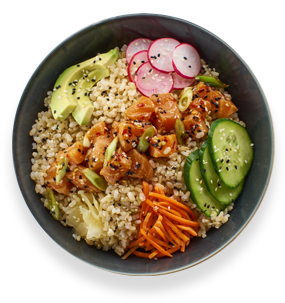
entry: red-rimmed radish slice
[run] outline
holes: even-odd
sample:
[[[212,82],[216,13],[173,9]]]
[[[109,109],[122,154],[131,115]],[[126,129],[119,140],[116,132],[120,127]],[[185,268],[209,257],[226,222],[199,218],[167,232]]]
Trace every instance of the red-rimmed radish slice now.
[[[143,50],[148,50],[149,47],[153,41],[147,38],[140,38],[133,40],[128,46],[126,50],[126,58],[128,63],[129,63],[134,54],[135,54]]]
[[[173,65],[172,64],[173,52],[176,46],[180,44],[180,42],[172,38],[162,38],[154,41],[150,46],[148,50],[148,59],[152,66],[158,70],[162,72],[168,73],[174,71]]]
[[[132,57],[128,66],[128,70],[129,80],[132,82],[134,82],[135,78],[135,73],[141,65],[142,64],[148,62],[147,51],[145,50],[146,51],[141,51],[137,53]]]
[[[186,43],[182,43],[176,47],[173,53],[173,66],[176,72],[181,76],[185,78],[192,78],[198,75],[200,71],[201,66],[201,62],[199,54],[195,48],[191,45]]]
[[[154,94],[160,94],[167,93],[171,92],[171,91],[173,87],[173,79],[171,74],[167,74],[159,71],[157,69],[153,68],[149,62],[146,62],[140,66],[136,73],[135,82],[137,88],[140,93],[147,97],[149,97]]]
[[[194,83],[196,79],[194,78],[189,79],[187,78],[182,77],[175,72],[172,73],[174,83],[173,85],[173,89],[175,89],[179,90],[190,86]]]

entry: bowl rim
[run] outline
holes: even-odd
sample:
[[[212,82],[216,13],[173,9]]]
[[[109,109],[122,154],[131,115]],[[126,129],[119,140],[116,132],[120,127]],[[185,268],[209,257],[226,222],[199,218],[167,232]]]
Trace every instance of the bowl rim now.
[[[226,247],[235,240],[250,222],[260,206],[263,200],[269,185],[274,165],[275,151],[275,135],[272,116],[266,96],[256,76],[247,64],[237,52],[233,48],[220,38],[208,30],[198,25],[187,20],[163,14],[138,13],[136,14],[127,14],[106,18],[84,27],[70,35],[50,51],[40,63],[31,76],[25,87],[18,104],[13,124],[12,143],[12,149],[14,170],[19,188],[26,204],[34,217],[38,223],[49,236],[62,248],[75,257],[99,269],[109,272],[117,274],[133,276],[155,276],[175,273],[197,265],[211,258]],[[24,97],[29,89],[29,84],[31,83],[34,76],[41,68],[51,55],[61,48],[65,43],[84,32],[102,24],[128,18],[134,18],[147,17],[156,17],[168,20],[172,20],[185,23],[207,33],[212,36],[229,49],[238,58],[248,71],[255,83],[261,95],[268,114],[268,118],[270,126],[270,133],[272,134],[271,149],[271,157],[267,176],[265,186],[262,191],[258,202],[248,218],[235,235],[234,235],[225,243],[219,248],[206,257],[199,260],[188,265],[180,267],[174,270],[162,271],[158,273],[135,273],[121,272],[114,270],[104,268],[104,267],[93,264],[81,258],[70,251],[65,247],[64,247],[45,230],[42,225],[35,216],[28,204],[28,197],[25,197],[23,192],[21,183],[18,177],[18,173],[19,169],[17,165],[17,161],[15,153],[15,144],[17,135],[16,131],[17,121],[20,114],[21,108],[24,102]]]

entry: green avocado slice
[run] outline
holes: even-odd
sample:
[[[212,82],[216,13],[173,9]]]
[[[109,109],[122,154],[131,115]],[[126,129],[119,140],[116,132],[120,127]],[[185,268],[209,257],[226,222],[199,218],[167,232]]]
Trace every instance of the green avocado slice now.
[[[91,117],[94,110],[94,107],[91,102],[89,97],[91,89],[94,85],[104,77],[109,77],[110,73],[108,68],[101,68],[93,71],[89,73],[84,75],[81,79],[76,88],[76,91],[74,95],[74,99],[77,104],[76,108],[73,110],[72,114],[74,118],[79,125],[85,125],[89,123]]]
[[[102,69],[107,68],[111,65],[115,63],[118,58],[119,54],[118,49],[113,49],[106,53],[98,55],[92,58],[68,68],[60,75],[55,84],[53,91],[51,102],[51,108],[54,119],[65,120],[72,111],[76,108],[77,104],[73,96],[76,92],[76,87],[79,81],[87,71],[88,72],[92,71],[96,69]]]

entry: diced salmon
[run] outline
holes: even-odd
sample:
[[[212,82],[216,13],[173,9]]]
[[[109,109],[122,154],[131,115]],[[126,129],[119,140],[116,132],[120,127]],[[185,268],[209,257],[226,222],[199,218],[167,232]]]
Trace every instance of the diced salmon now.
[[[53,189],[59,193],[63,194],[68,195],[71,188],[72,188],[72,184],[69,183],[66,177],[65,176],[57,186],[56,181],[56,175],[57,167],[58,163],[56,162],[57,161],[53,162],[47,172],[47,175],[45,179],[45,184],[49,187]]]
[[[170,93],[165,94],[151,95],[150,99],[153,103],[155,107],[155,113],[154,117],[151,118],[150,122],[157,128],[158,132],[162,133],[166,133],[174,129],[174,127],[176,119],[180,119],[181,117],[181,113],[179,110],[178,106],[177,101]]]
[[[208,132],[208,129],[205,123],[203,118],[200,114],[199,112],[192,111],[192,114],[189,115],[184,118],[182,122],[183,122],[185,129],[185,131],[191,138],[196,139],[200,139],[205,136]]]
[[[126,152],[136,147],[140,137],[141,137],[145,130],[149,128],[151,125],[151,123],[141,123],[129,121],[125,122],[120,122],[118,126],[118,130],[117,133],[120,145],[125,152]]]
[[[56,161],[59,162],[62,158],[67,157],[69,158],[69,164],[79,164],[83,162],[85,160],[86,150],[81,143],[81,142],[78,141],[66,149],[62,151],[59,152]]]
[[[110,133],[112,138],[114,138],[116,135],[117,137],[118,131],[119,122],[115,121],[112,123],[111,131]]]
[[[188,111],[188,116],[194,109],[194,111],[198,111],[203,117],[207,117],[211,111],[211,103],[208,101],[204,100],[201,98],[196,98],[190,103],[187,113]]]
[[[231,100],[227,100],[223,94],[214,88],[203,82],[200,82],[194,87],[193,92],[193,101],[197,98],[201,98],[211,103],[211,113],[216,114],[217,118],[226,118],[233,114],[233,113],[237,111],[237,108]]]
[[[125,111],[125,115],[128,119],[139,122],[141,121],[144,122],[148,122],[150,119],[155,110],[155,108],[153,102],[148,98],[143,96],[130,107]]]
[[[90,143],[94,142],[95,139],[100,136],[104,135],[108,133],[108,128],[105,122],[99,122],[95,124],[86,132],[85,136],[89,141]]]
[[[131,160],[121,148],[119,148],[115,154],[108,163],[106,167],[105,167],[100,171],[100,175],[102,175],[109,184],[113,185],[118,181],[125,176],[130,169],[132,164]]]
[[[110,143],[112,142],[113,138],[109,135],[105,134],[107,135],[98,136],[94,141],[92,145],[88,150],[86,155],[86,159],[85,161],[87,162],[90,169],[96,172],[99,172],[103,166],[105,152]]]
[[[76,167],[72,170],[66,173],[66,177],[68,180],[68,181],[72,183],[79,189],[85,190],[91,192],[101,192],[98,188],[93,185],[87,178],[82,171],[85,169],[86,169],[86,167],[82,165],[76,165]]]
[[[177,148],[177,139],[175,134],[171,134],[171,135],[160,136],[156,136],[151,139],[149,148],[150,156],[157,158],[158,157],[168,157],[175,152],[176,152]]]
[[[131,167],[127,174],[128,176],[136,178],[151,178],[153,175],[153,169],[149,162],[149,161],[146,155],[141,153],[135,149],[131,149],[127,154],[127,156],[131,159],[132,163]]]

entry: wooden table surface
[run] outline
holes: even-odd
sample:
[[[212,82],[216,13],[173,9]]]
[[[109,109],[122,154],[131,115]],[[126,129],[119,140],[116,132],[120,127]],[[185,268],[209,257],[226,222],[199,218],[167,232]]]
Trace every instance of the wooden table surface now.
[[[101,13],[99,14],[13,14],[12,19],[12,103],[24,80],[38,62],[63,40],[79,30],[95,22],[121,14],[113,14]],[[198,24],[214,33],[229,44],[240,56],[251,64],[265,83],[274,101],[275,99],[275,14],[181,14],[175,13],[170,15],[186,19]],[[12,218],[12,276],[56,276],[58,275],[39,258],[25,241]],[[232,272],[229,276],[275,276],[275,219],[260,244],[246,261]]]

